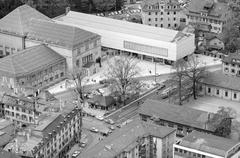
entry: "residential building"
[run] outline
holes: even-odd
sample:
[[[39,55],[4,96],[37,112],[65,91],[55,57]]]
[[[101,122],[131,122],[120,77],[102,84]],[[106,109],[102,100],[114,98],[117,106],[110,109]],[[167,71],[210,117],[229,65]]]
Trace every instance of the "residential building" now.
[[[72,74],[80,70],[84,71],[86,75],[91,75],[97,72],[99,65],[97,62],[97,59],[101,58],[101,40],[100,36],[94,33],[89,32],[76,27],[65,25],[55,23],[44,20],[38,19],[32,19],[29,23],[29,30],[26,39],[26,47],[30,47],[36,45],[43,44],[47,44],[51,48],[61,55],[66,59],[67,67],[67,71]]]
[[[174,151],[174,158],[184,158],[188,157],[197,158],[236,158],[240,156],[240,143],[237,141],[230,139],[216,136],[208,134],[195,131],[192,132],[192,133],[185,137],[177,143],[173,145]]]
[[[227,3],[220,2],[212,0],[191,0],[191,1],[188,8],[186,9],[188,10],[186,14],[187,16],[186,24],[190,24],[195,26],[198,29],[204,31],[216,33],[218,34],[221,33],[225,24],[228,23],[231,18],[231,12],[229,7]]]
[[[50,48],[45,45],[37,45],[39,46],[30,47],[21,51],[18,53],[10,55],[1,59],[0,60],[0,72],[1,76],[0,81],[2,87],[6,86],[13,89],[17,93],[26,89],[30,87],[34,87],[37,89],[41,89],[64,79],[66,76],[66,59],[60,55]]]
[[[130,55],[137,58],[146,60],[151,61],[157,61],[163,63],[172,63],[193,53],[195,49],[194,39],[194,34],[188,33],[184,33],[179,31],[157,27],[153,27],[149,26],[110,18],[87,14],[82,13],[73,11],[69,11],[66,15],[53,19],[58,23],[77,27],[100,35],[102,40],[102,46],[109,49],[110,51],[114,50],[114,55],[123,54]]]
[[[17,155],[10,152],[4,151],[5,150],[0,150],[0,157],[3,158],[20,158],[22,157],[18,156]]]
[[[124,0],[124,4],[126,5],[127,4],[134,4],[138,1],[136,0]]]
[[[178,29],[180,25],[181,12],[182,10],[178,1],[179,0],[144,0],[142,3],[142,12],[141,12],[143,24],[158,27],[169,28],[174,29]]]
[[[49,113],[41,116],[38,118],[42,118],[36,127],[30,127],[25,131],[18,133],[17,137],[3,149],[10,152],[15,153],[21,157],[36,158],[48,158],[50,157],[55,158],[57,157],[62,158],[69,149],[73,145],[79,140],[80,130],[81,132],[80,123],[81,125],[80,116],[80,109],[77,107],[64,114]]]
[[[172,158],[172,147],[175,142],[175,137],[176,129],[172,128],[159,126],[138,120],[133,120],[133,121],[125,125],[119,129],[114,132],[110,135],[102,140],[96,145],[80,154],[80,158],[107,158],[105,157],[112,158],[123,158],[121,157],[130,158],[143,158],[141,157],[150,158]]]
[[[162,126],[166,126],[174,128],[177,128],[177,133],[176,133],[178,137],[182,137],[195,130],[206,133],[210,133],[214,134],[216,129],[216,128],[212,126],[209,122],[209,121],[213,116],[214,114],[203,111],[185,107],[183,106],[179,106],[167,103],[160,102],[155,100],[146,100],[141,106],[139,110],[140,119],[147,122],[151,122]]]
[[[236,101],[240,101],[240,87],[238,86],[240,81],[240,76],[239,78],[240,72],[240,55],[238,51],[235,53],[229,53],[229,55],[222,60],[222,70],[215,71],[208,74],[200,83],[200,93],[207,95],[219,97],[225,99]]]
[[[22,5],[11,12],[0,20],[0,57],[3,57],[14,53],[21,50],[25,49],[25,40],[28,30],[28,22],[29,24],[30,19],[34,18],[39,19],[50,21],[52,21],[51,19],[34,9],[27,5]]]

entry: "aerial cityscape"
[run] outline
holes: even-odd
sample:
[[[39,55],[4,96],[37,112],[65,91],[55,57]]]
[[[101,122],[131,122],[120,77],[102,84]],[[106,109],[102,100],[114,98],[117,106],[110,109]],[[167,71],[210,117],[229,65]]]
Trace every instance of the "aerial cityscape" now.
[[[240,0],[0,0],[0,154],[0,158],[240,158]]]

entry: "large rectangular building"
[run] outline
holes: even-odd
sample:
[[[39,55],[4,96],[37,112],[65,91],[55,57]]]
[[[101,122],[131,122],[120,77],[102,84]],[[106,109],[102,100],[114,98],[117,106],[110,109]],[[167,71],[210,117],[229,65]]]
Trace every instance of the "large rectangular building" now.
[[[141,58],[146,58],[157,59],[163,62],[169,61],[171,63],[190,54],[194,52],[195,48],[194,39],[194,35],[168,29],[160,28],[153,27],[135,23],[103,17],[70,11],[65,15],[54,19],[57,23],[69,25],[77,27],[100,35],[102,40],[101,41],[102,46],[114,49],[120,52],[124,52],[134,56],[137,56]]]

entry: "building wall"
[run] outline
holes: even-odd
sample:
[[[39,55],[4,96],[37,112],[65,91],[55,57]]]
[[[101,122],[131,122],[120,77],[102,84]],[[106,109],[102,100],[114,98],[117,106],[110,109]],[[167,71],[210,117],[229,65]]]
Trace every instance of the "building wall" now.
[[[210,85],[202,84],[200,89],[202,90],[200,92],[205,95],[213,96],[218,97],[224,99],[236,101],[240,101],[240,92],[238,91],[236,91],[220,87],[217,87],[213,85]]]
[[[225,158],[222,156],[220,156],[205,152],[203,152],[198,150],[185,147],[182,146],[177,144],[174,144],[173,147],[173,158],[179,158],[194,157],[200,157],[204,158],[202,157],[209,158]]]
[[[30,124],[28,123],[33,124],[34,122],[34,115],[32,110],[26,108],[22,108],[19,106],[4,105],[5,109],[5,118],[8,120],[10,120],[14,122],[15,124],[19,125],[26,124]]]
[[[234,76],[240,76],[240,65],[231,63],[223,63],[222,66],[222,72],[227,75]]]
[[[220,48],[224,49],[224,43],[220,40],[217,38],[213,38],[215,39],[210,40],[208,44],[210,46],[216,46]]]
[[[66,59],[67,67],[67,71],[69,74],[69,75],[73,74],[75,70],[80,69],[82,69],[82,66],[88,62],[95,62],[98,57],[101,57],[101,41],[100,37],[99,37],[89,41],[85,42],[85,43],[78,46],[72,50],[58,46],[51,44],[47,44],[47,45],[61,55]],[[26,42],[26,47],[29,47],[41,44],[41,42],[27,39]],[[86,63],[83,63],[83,58],[87,57],[85,56],[90,56],[92,53],[92,59],[87,61]],[[79,60],[79,66],[77,66],[77,60]]]
[[[12,54],[20,50],[24,49],[24,39],[23,37],[11,35],[3,33],[0,33],[0,57],[6,56],[7,55]]]
[[[156,4],[152,6],[150,6],[146,5],[142,11],[142,15],[141,13],[143,24],[157,27],[161,27],[165,28],[176,29],[180,26],[180,20],[181,14],[180,12],[181,10],[179,5],[173,5],[173,6],[165,4],[166,3],[160,3],[160,5]],[[156,2],[157,4],[157,1]]]
[[[177,59],[180,59],[191,54],[195,51],[196,46],[195,45],[195,35],[193,34],[189,34],[189,37],[186,38],[185,36],[183,40],[182,38],[181,40],[177,42]]]

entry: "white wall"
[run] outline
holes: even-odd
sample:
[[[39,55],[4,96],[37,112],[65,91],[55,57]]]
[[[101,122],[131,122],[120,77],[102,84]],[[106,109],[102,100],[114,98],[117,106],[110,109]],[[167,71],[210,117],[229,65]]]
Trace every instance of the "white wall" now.
[[[189,34],[189,37],[186,38],[185,36],[183,40],[182,38],[181,40],[177,42],[177,59],[179,59],[183,58],[183,57],[193,53],[195,49],[195,38],[194,34]]]

